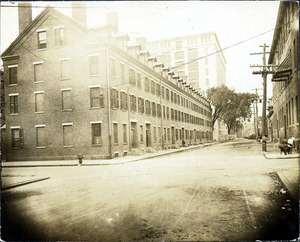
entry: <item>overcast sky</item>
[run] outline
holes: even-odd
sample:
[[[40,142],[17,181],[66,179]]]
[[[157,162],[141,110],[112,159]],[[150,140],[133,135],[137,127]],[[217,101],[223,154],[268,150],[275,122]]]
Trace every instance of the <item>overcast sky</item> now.
[[[154,39],[172,37],[184,35],[214,31],[217,35],[222,48],[228,47],[271,30],[275,28],[279,4],[279,1],[160,1],[129,1],[109,2],[100,1],[96,2],[87,2],[88,26],[93,26],[105,24],[105,12],[111,10],[117,10],[119,13],[119,31],[129,33],[134,32],[138,32],[149,39]],[[253,88],[262,88],[262,77],[258,75],[252,75],[253,68],[249,68],[249,64],[262,64],[262,56],[250,56],[250,52],[260,52],[263,50],[259,46],[265,43],[271,47],[273,34],[273,31],[230,48],[223,52],[227,62],[226,67],[227,71],[226,76],[228,86],[242,92],[254,92]],[[18,35],[17,7],[1,7],[1,54]],[[72,3],[64,2],[33,2],[33,7],[37,6],[70,7]],[[57,8],[58,10],[71,17],[71,8]],[[33,19],[44,9],[42,8],[33,8]],[[271,82],[269,75],[268,80],[268,96],[271,97]],[[17,6],[17,1],[14,4],[1,2],[1,5]]]

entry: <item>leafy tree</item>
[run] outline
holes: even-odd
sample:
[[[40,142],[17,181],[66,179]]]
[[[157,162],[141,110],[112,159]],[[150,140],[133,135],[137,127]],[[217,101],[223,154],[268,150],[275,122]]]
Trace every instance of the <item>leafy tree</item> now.
[[[243,127],[242,122],[247,119],[250,119],[251,115],[251,103],[257,98],[257,94],[245,93],[236,93],[233,89],[229,89],[225,85],[218,87],[211,88],[207,92],[207,97],[211,100],[214,107],[213,115],[212,120],[213,124],[219,119],[223,120],[227,127],[228,135],[232,130],[236,131]]]

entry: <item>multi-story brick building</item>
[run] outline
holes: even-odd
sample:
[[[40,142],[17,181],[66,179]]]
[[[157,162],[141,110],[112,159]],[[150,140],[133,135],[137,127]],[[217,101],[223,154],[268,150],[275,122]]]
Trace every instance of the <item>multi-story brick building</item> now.
[[[128,45],[128,34],[119,34],[115,13],[108,13],[108,25],[99,28],[87,29],[85,25],[84,14],[74,7],[73,20],[50,7],[42,11],[32,22],[29,16],[31,8],[21,8],[20,20],[23,24],[19,35],[3,53],[6,125],[3,136],[5,143],[2,148],[6,150],[7,160],[75,159],[80,152],[88,159],[112,158],[142,151],[153,151],[212,140],[211,109],[209,101],[162,63],[156,62],[156,58],[152,56],[137,43]]]
[[[148,48],[151,54],[155,54],[159,62],[163,62],[172,67],[177,74],[188,77],[188,82],[195,87],[202,93],[204,94],[207,89],[217,86],[226,85],[226,61],[224,56],[215,31],[206,33],[182,36],[171,38],[148,41]]]
[[[269,126],[275,140],[292,137],[299,138],[299,72],[298,64],[299,58],[298,58],[299,28],[299,21],[298,2],[286,1],[280,3],[276,25],[276,29],[275,29],[268,63],[277,66],[273,69],[275,72],[272,78],[272,86],[273,90],[272,105],[270,115],[270,121]]]

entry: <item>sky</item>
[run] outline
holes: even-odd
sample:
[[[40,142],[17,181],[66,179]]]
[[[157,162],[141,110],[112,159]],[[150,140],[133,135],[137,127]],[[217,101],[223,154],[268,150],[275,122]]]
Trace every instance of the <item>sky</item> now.
[[[119,32],[126,33],[138,32],[150,40],[207,32],[216,32],[221,48],[231,47],[223,51],[226,61],[226,76],[227,86],[234,89],[238,92],[255,92],[254,88],[263,89],[261,75],[253,75],[251,71],[258,70],[248,67],[252,64],[262,64],[262,55],[249,55],[253,52],[263,52],[260,46],[266,43],[271,48],[273,33],[276,23],[279,1],[96,1],[92,2],[87,2],[87,23],[88,27],[96,26],[105,24],[105,15],[106,11],[118,11],[119,15]],[[1,53],[5,50],[14,39],[18,36],[17,7],[2,7],[5,6],[17,6],[17,2],[1,2]],[[35,6],[45,6],[50,5],[70,17],[71,17],[71,2],[33,2],[33,19],[44,9]],[[271,78],[270,74],[267,83],[268,97],[272,97]],[[258,90],[259,94],[262,94],[262,90]]]

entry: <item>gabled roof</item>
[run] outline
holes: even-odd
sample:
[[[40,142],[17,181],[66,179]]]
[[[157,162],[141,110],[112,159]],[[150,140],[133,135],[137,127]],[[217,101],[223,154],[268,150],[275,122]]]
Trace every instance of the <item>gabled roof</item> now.
[[[83,31],[87,32],[87,29],[82,25],[73,19],[69,17],[54,9],[53,7],[47,6],[30,24],[26,27],[10,45],[1,55],[1,57],[3,57],[9,55],[10,55],[10,53],[20,42],[28,33],[30,30],[40,23],[45,16],[53,14],[57,15],[60,18],[64,21],[68,22]]]

